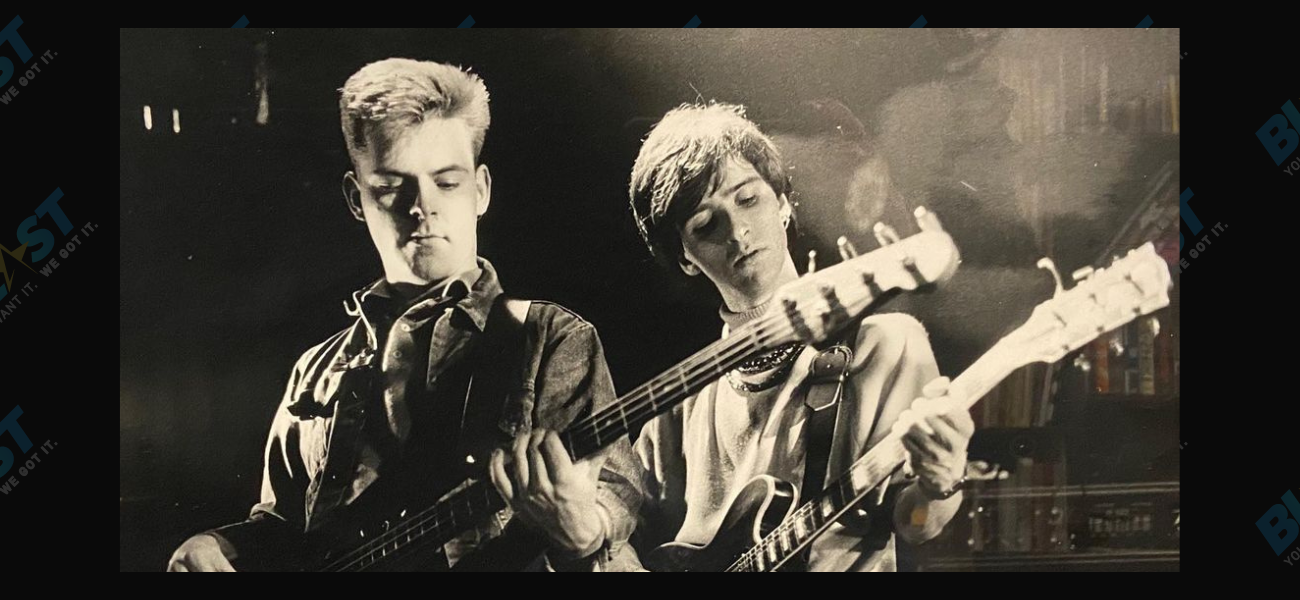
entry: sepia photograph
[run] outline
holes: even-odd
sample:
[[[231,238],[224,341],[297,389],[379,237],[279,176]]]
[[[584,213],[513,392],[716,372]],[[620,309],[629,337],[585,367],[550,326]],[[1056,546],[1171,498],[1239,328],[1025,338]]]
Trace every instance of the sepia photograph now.
[[[120,571],[1050,571],[1180,571],[1180,29],[906,29],[121,29],[120,34]]]

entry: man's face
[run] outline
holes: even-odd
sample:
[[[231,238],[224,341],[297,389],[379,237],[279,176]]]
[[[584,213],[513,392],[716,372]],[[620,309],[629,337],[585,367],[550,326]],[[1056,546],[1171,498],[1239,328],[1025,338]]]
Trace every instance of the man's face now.
[[[355,177],[345,178],[345,191],[351,211],[366,224],[390,282],[422,285],[448,278],[474,266],[476,254],[476,221],[485,211],[490,201],[490,176],[485,165],[475,167],[471,133],[463,120],[432,117],[419,124],[385,133],[377,128],[371,131],[367,146],[354,157]]]
[[[682,266],[684,271],[692,275],[702,271],[723,292],[758,299],[775,291],[787,251],[783,210],[788,206],[784,196],[778,197],[772,188],[745,159],[731,158],[723,163],[716,185],[679,227],[685,256]]]

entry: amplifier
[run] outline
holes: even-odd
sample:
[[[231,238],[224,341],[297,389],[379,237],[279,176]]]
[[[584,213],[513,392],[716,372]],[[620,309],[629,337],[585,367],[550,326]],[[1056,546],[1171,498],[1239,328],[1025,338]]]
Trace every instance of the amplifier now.
[[[1167,565],[1171,559],[1176,570],[1179,545],[1179,482],[1165,482],[1047,487],[1010,487],[992,482],[975,482],[964,494],[963,506],[939,537],[919,547],[917,551],[920,564],[931,569],[939,565],[961,563],[972,569],[983,563],[1017,569],[1032,564],[1054,564],[1063,569],[1071,566],[1105,565],[1107,555],[1117,560],[1130,554]],[[1034,556],[1054,558],[1038,560]]]

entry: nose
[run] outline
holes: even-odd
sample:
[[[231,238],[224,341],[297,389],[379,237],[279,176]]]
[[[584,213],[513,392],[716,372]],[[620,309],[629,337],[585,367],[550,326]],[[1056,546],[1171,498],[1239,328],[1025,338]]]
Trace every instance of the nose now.
[[[742,245],[750,235],[751,231],[751,223],[747,220],[739,217],[731,213],[727,218],[731,225],[732,241],[738,245]]]
[[[412,204],[409,211],[412,216],[421,221],[432,215],[437,214],[438,210],[436,203],[437,194],[435,194],[436,186],[432,181],[426,181],[421,179],[418,186],[418,194],[413,200]]]

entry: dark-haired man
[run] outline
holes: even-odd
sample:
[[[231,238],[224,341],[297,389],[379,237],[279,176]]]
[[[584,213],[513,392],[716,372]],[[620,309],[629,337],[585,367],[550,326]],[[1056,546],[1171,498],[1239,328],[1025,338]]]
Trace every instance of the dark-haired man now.
[[[706,276],[722,297],[723,334],[764,313],[779,287],[799,277],[786,245],[792,215],[790,182],[775,146],[734,104],[685,105],[666,114],[644,141],[630,179],[631,208],[645,243],[662,263],[689,276]],[[852,356],[834,435],[830,440],[828,471],[834,478],[895,428],[907,431],[903,439],[915,479],[900,476],[881,506],[866,515],[842,520],[812,545],[806,568],[812,570],[895,571],[894,532],[915,544],[935,537],[957,510],[973,422],[956,400],[945,396],[946,382],[940,378],[925,330],[914,318],[900,314],[879,314],[865,318],[848,340]],[[815,349],[794,342],[751,359],[645,427],[634,447],[646,471],[645,520],[637,535],[647,547],[672,541],[701,545],[712,541],[733,498],[754,475],[771,475],[796,484],[803,481],[807,444],[806,375]]]

